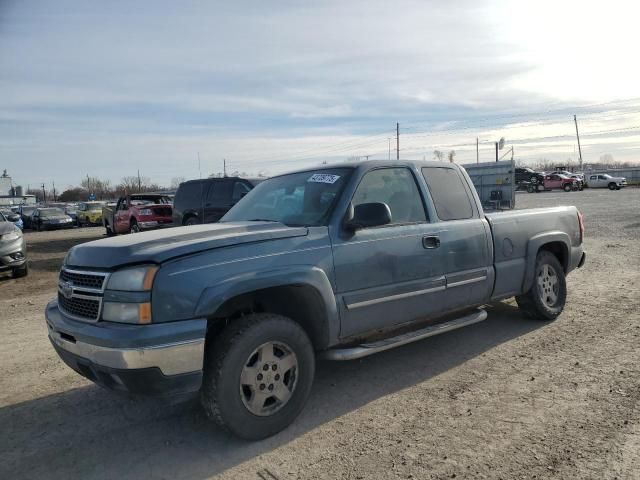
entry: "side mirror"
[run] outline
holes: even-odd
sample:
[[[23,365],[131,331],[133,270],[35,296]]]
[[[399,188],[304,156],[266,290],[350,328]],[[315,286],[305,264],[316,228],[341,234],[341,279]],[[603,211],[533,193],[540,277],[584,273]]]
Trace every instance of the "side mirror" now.
[[[345,218],[344,224],[346,229],[353,231],[360,229],[385,225],[391,223],[392,219],[391,213],[387,204],[377,202],[360,204],[356,206],[350,205]]]

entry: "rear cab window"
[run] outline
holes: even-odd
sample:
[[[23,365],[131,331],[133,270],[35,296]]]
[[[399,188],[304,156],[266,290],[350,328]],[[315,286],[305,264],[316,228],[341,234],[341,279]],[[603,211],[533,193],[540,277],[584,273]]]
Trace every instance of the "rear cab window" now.
[[[422,167],[422,174],[430,191],[438,218],[444,221],[468,219],[474,217],[474,210],[466,188],[460,175],[454,168],[444,167]]]

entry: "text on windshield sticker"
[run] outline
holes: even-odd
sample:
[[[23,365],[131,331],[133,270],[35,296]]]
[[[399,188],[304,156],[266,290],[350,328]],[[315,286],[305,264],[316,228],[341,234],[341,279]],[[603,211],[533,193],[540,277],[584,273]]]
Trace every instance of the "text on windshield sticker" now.
[[[308,182],[322,183],[333,184],[341,177],[337,175],[327,174],[313,174],[308,180]]]

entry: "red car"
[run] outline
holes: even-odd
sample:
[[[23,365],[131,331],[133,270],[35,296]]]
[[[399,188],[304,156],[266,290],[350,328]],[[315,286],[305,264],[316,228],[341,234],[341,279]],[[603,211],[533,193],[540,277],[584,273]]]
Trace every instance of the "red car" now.
[[[126,233],[137,233],[143,231],[172,226],[172,202],[169,196],[157,194],[134,194],[119,198],[115,208],[106,205],[103,209],[103,224],[108,235],[112,235]]]
[[[545,190],[562,189],[567,192],[579,190],[579,182],[575,179],[559,174],[553,173],[551,174],[545,174],[544,179],[544,186]]]

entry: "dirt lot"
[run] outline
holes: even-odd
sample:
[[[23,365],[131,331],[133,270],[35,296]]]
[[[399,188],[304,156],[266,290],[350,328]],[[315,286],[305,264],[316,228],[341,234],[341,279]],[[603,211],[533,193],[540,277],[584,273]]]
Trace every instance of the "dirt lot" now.
[[[488,321],[351,363],[319,363],[316,382],[308,405],[293,427],[263,442],[247,443],[223,434],[207,421],[195,403],[174,406],[154,400],[121,398],[84,380],[59,361],[47,339],[43,319],[44,304],[55,294],[56,271],[70,245],[102,236],[101,228],[48,233],[27,233],[32,270],[25,280],[0,279],[0,324],[4,340],[0,345],[0,478],[177,478],[204,479],[217,476],[230,479],[341,478],[506,478],[640,479],[640,188],[617,192],[593,191],[518,195],[518,208],[576,204],[586,216],[588,264],[570,276],[568,306],[554,324],[524,320],[512,301],[493,305]]]

